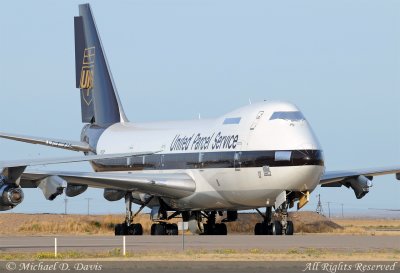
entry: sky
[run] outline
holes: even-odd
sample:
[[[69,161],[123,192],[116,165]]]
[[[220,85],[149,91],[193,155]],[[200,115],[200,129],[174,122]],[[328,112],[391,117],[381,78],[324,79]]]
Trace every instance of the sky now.
[[[336,170],[400,165],[400,2],[371,0],[300,1],[164,0],[142,0],[138,1],[90,1],[103,44],[125,112],[131,121],[177,120],[215,117],[249,103],[264,100],[281,100],[295,103],[302,111],[313,128],[323,148],[327,170]],[[1,1],[0,13],[0,80],[1,86],[0,131],[78,140],[81,128],[79,91],[75,87],[73,17],[78,15],[78,5],[83,1]],[[310,202],[305,209],[315,210],[320,193],[325,212],[329,201],[333,216],[341,214],[341,202],[346,214],[380,215],[385,212],[367,208],[400,208],[400,182],[391,175],[375,178],[370,193],[360,200],[356,199],[352,190],[345,188],[318,188],[312,193]],[[77,153],[0,139],[0,160],[76,155]],[[90,190],[79,196],[68,200],[68,213],[87,213],[87,198],[90,198],[90,213],[124,213],[124,201],[109,202],[104,199],[100,190]],[[17,212],[64,213],[64,196],[60,196],[54,201],[46,201],[39,189],[25,190],[25,201],[12,211]],[[91,170],[88,163],[38,167],[47,170]],[[399,213],[386,214],[395,217]]]

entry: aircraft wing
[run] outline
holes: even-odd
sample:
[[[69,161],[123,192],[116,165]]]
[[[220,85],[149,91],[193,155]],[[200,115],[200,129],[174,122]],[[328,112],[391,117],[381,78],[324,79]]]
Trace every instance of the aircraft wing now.
[[[184,172],[178,173],[150,174],[146,173],[124,172],[106,172],[102,173],[84,172],[63,172],[51,171],[47,172],[39,171],[23,172],[20,184],[22,188],[32,188],[39,187],[40,183],[49,179],[55,181],[64,181],[68,184],[77,185],[86,185],[90,187],[121,190],[126,191],[136,191],[156,196],[160,196],[174,198],[182,198],[190,195],[195,191],[196,187],[194,179]]]
[[[113,159],[117,159],[121,158],[138,156],[149,155],[156,153],[154,152],[142,152],[138,153],[113,154],[93,155],[85,156],[65,157],[49,158],[31,159],[8,161],[0,161],[0,186],[3,186],[4,183],[9,184],[20,185],[22,175],[28,166],[33,166],[55,164],[68,163],[90,161],[94,160]]]
[[[396,174],[396,178],[400,181],[400,166],[391,166],[393,167],[374,168],[353,170],[335,171],[326,171],[320,181],[320,185],[323,187],[338,187],[345,186],[353,189],[357,199],[361,199],[363,197],[369,192],[369,189],[372,185],[372,180],[374,176],[384,175],[389,174]]]
[[[3,138],[33,144],[37,144],[54,147],[64,149],[76,151],[88,152],[92,150],[88,143],[77,141],[68,140],[43,137],[28,136],[24,135],[6,133],[4,132],[0,132],[0,138]]]
[[[322,178],[321,179],[320,184],[329,186],[327,185],[334,183],[342,182],[347,179],[359,176],[361,175],[367,177],[372,177],[381,175],[392,174],[400,174],[400,166],[394,166],[390,167],[377,168],[361,169],[352,170],[332,171],[326,171]]]

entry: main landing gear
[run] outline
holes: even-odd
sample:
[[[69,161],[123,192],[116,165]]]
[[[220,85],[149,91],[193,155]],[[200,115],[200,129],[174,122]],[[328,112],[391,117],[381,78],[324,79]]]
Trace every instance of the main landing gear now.
[[[167,208],[168,207],[160,198],[159,201],[159,206],[156,206],[152,207],[151,216],[151,220],[155,221],[156,222],[152,224],[150,232],[151,235],[178,235],[178,228],[177,224],[173,223],[168,223],[168,221],[174,218],[180,214],[182,214],[181,213],[177,211],[172,214],[168,217]]]
[[[204,230],[203,235],[227,235],[227,228],[225,223],[216,223],[216,212],[214,211],[206,213],[205,212],[205,216],[207,219],[207,223],[205,224],[203,224]]]
[[[133,219],[149,204],[152,199],[151,197],[145,202],[141,206],[137,212],[132,216],[132,204],[133,200],[131,192],[127,192],[125,195],[126,215],[124,223],[118,224],[115,227],[115,235],[143,235],[143,226],[139,223],[133,223]],[[181,212],[174,212],[171,216],[167,217],[167,212],[163,203],[159,199],[161,206],[153,206],[152,212],[152,216],[158,215],[151,220],[156,221],[151,227],[151,235],[178,235],[178,228],[177,224],[168,223],[167,221],[178,216]],[[153,215],[153,210],[155,214]]]
[[[265,215],[263,214],[257,209],[257,212],[264,218],[263,222],[256,224],[254,230],[254,235],[293,235],[294,229],[293,222],[288,220],[288,215],[287,210],[288,206],[286,202],[280,206],[276,211],[280,220],[272,220],[272,207],[267,207]]]
[[[143,235],[143,229],[141,224],[139,223],[133,223],[133,218],[145,207],[147,203],[142,205],[139,210],[134,214],[136,215],[132,215],[132,193],[128,191],[125,195],[126,214],[125,221],[124,223],[115,225],[115,235]]]
[[[216,211],[206,212],[195,211],[190,213],[192,214],[188,218],[189,225],[189,229],[193,234],[208,235],[227,235],[227,227],[224,222],[216,223]],[[207,218],[207,222],[203,224],[202,218]],[[222,221],[233,221],[230,219],[226,219]],[[222,212],[218,212],[219,213],[222,217]],[[237,213],[236,216],[237,219]]]

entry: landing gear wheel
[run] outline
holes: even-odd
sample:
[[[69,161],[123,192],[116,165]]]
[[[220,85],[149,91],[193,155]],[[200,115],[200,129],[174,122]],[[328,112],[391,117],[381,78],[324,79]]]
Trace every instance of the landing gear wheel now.
[[[217,223],[219,224],[210,225],[212,224],[204,224],[204,232],[201,234],[204,235],[227,235],[227,229],[226,224],[222,223]]]
[[[287,221],[287,225],[285,233],[287,235],[293,235],[294,233],[294,226],[292,221]]]
[[[143,229],[141,224],[133,224],[129,226],[126,225],[126,223],[121,223],[123,224],[117,224],[114,229],[115,233],[116,236],[125,235],[142,235],[143,233]]]
[[[271,230],[273,235],[281,235],[283,234],[283,230],[282,225],[279,221],[273,221],[275,222],[271,223]]]
[[[255,225],[254,232],[255,235],[272,235],[272,228],[271,224],[267,224],[266,222],[260,222],[262,223],[258,223]]]
[[[128,227],[127,228],[127,235],[143,235],[143,229],[141,224],[133,224]]]
[[[262,223],[257,223],[254,228],[254,235],[262,235]]]
[[[177,224],[166,224],[166,234],[169,235],[178,235],[178,228]]]
[[[227,228],[225,224],[223,223],[219,223],[221,224],[217,224],[215,225],[214,234],[217,235],[227,235]]]
[[[162,224],[157,223],[159,224],[153,224],[151,227],[151,235],[167,235],[166,230],[166,225]]]
[[[213,230],[211,224],[203,224],[203,233],[200,234],[202,235],[213,235]]]
[[[116,224],[114,228],[115,234],[115,236],[123,235],[122,232],[122,225],[120,224]]]

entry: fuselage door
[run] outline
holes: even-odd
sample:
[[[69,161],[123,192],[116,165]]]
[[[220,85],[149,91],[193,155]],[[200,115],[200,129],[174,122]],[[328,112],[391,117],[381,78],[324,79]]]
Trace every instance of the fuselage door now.
[[[254,121],[251,125],[250,130],[254,130],[259,122],[264,113],[264,111],[259,111],[257,115],[255,120]]]

